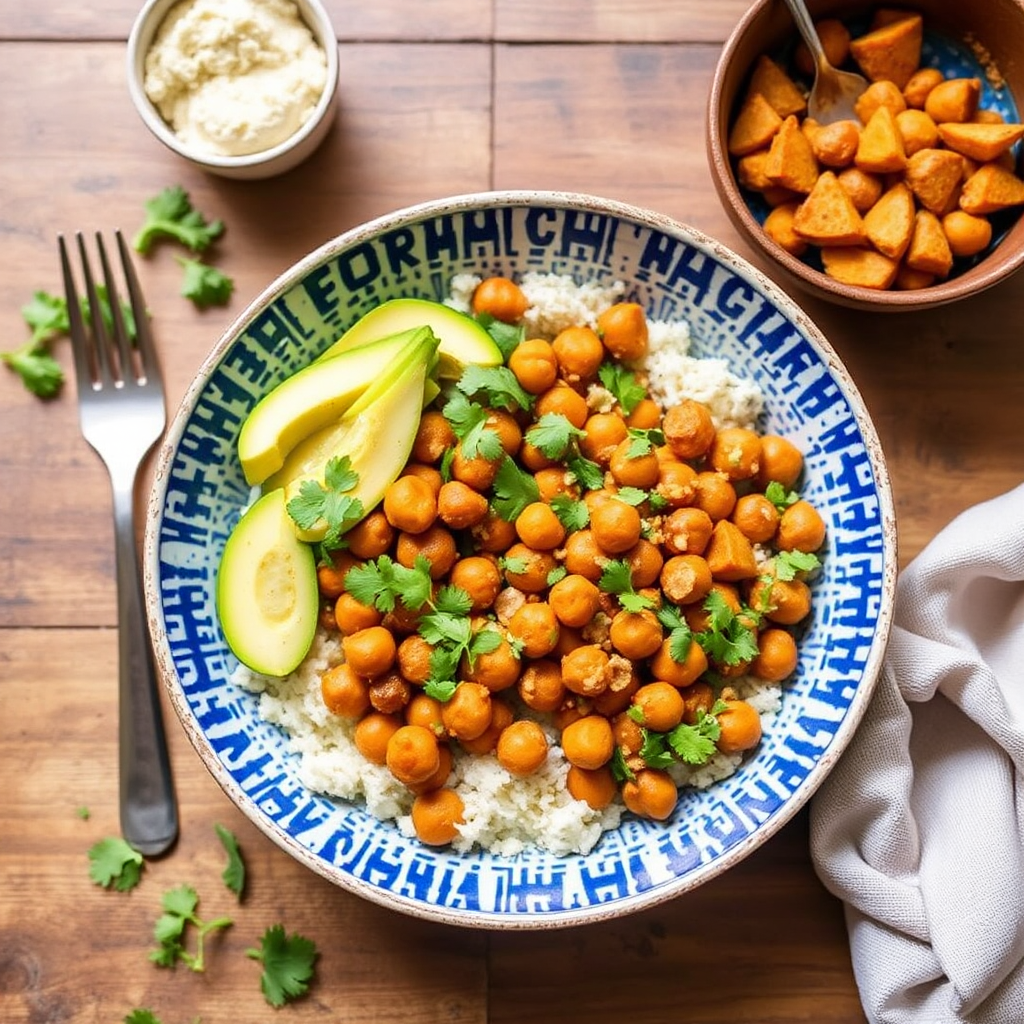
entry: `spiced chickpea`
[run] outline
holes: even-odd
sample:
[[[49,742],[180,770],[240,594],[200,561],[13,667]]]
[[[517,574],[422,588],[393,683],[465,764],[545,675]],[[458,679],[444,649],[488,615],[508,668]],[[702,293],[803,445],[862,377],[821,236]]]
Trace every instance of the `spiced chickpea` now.
[[[490,460],[479,455],[468,456],[464,453],[461,440],[455,447],[450,467],[451,477],[464,483],[475,490],[482,492],[486,491],[492,486],[500,464],[501,459]]]
[[[540,500],[549,503],[555,497],[560,495],[572,498],[579,498],[579,489],[574,478],[565,467],[557,466],[543,467],[534,473],[534,478],[537,484]]]
[[[747,480],[755,477],[758,471],[761,449],[761,438],[752,430],[740,427],[728,427],[718,431],[709,449],[707,456],[709,465],[713,470],[722,474],[732,481]]]
[[[660,463],[653,448],[645,454],[631,455],[631,449],[634,443],[631,438],[619,443],[613,451],[609,464],[609,468],[618,486],[631,486],[646,490],[656,487],[660,474]]]
[[[522,662],[503,635],[498,645],[493,651],[477,654],[470,663],[468,657],[464,659],[463,674],[466,680],[475,682],[484,686],[491,692],[499,692],[514,686],[519,678],[522,668]]]
[[[438,468],[432,465],[416,462],[409,462],[405,467],[403,475],[417,477],[428,485],[436,498],[443,483],[443,479]]]
[[[691,505],[696,495],[697,471],[687,463],[679,461],[668,461],[662,460],[659,464],[659,475],[655,491],[667,504],[669,508],[676,509]]]
[[[542,600],[523,604],[512,616],[509,622],[509,631],[522,645],[523,653],[530,658],[539,658],[551,653],[557,645],[559,632],[559,621],[550,605]]]
[[[547,589],[549,575],[557,564],[554,555],[549,551],[538,551],[520,542],[512,545],[505,554],[503,565],[506,578],[511,585],[527,593],[539,593]]]
[[[332,615],[337,629],[344,635],[348,635],[370,627],[380,625],[383,619],[383,614],[375,608],[363,604],[350,594],[346,592],[340,595],[334,603]]]
[[[634,302],[617,302],[601,313],[597,320],[597,332],[606,348],[615,358],[626,361],[634,361],[644,356],[648,349],[649,332],[646,317],[641,306]]]
[[[564,382],[560,381],[544,392],[539,394],[534,404],[533,414],[538,421],[546,413],[554,413],[562,415],[576,428],[583,430],[590,412],[584,397]]]
[[[564,656],[561,662],[562,679],[566,688],[576,694],[584,696],[595,696],[607,689],[610,679],[609,655],[599,646],[592,643],[577,648]]]
[[[651,587],[658,581],[664,562],[664,558],[658,545],[645,538],[641,537],[633,547],[625,553],[624,558],[630,568],[632,585],[635,589],[640,590]]]
[[[456,437],[450,423],[439,409],[428,409],[423,411],[412,448],[412,459],[427,464],[433,464],[439,462],[447,449],[455,445]]]
[[[553,468],[558,466],[557,461],[544,453],[542,449],[533,444],[525,436],[518,453],[518,462],[527,470],[532,473],[536,473],[543,469]]]
[[[420,782],[406,783],[406,787],[413,793],[418,795],[437,790],[444,786],[450,777],[453,765],[453,756],[450,746],[445,742],[439,742],[438,747],[439,763],[436,771]]]
[[[552,657],[560,659],[575,649],[588,643],[584,637],[581,629],[562,625],[559,632],[559,640]]]
[[[613,672],[614,688],[611,684],[605,691],[589,699],[591,710],[610,719],[629,708],[632,697],[640,685],[640,679],[638,674],[635,670],[630,672],[628,680],[623,686],[615,677]]]
[[[346,662],[326,670],[321,677],[321,694],[324,704],[332,714],[357,720],[370,709],[370,703],[367,682],[352,670]]]
[[[597,545],[590,529],[576,530],[568,536],[565,545],[564,565],[569,573],[583,576],[594,582],[599,580],[603,571],[602,566],[606,557]]]
[[[605,351],[600,338],[592,328],[585,326],[570,326],[559,332],[552,342],[552,348],[558,361],[560,371],[563,378],[571,382],[586,381],[596,377],[598,369],[604,358]]]
[[[424,531],[417,534],[401,532],[398,537],[395,548],[395,560],[407,568],[412,568],[420,557],[426,558],[430,565],[430,575],[432,579],[439,580],[449,572],[457,560],[458,554],[455,540],[451,532],[441,524],[436,523]]]
[[[762,734],[762,726],[759,714],[750,704],[742,700],[725,700],[726,708],[716,716],[721,730],[716,746],[724,753],[740,753],[753,748],[760,741]]]
[[[508,365],[524,390],[531,394],[541,394],[555,384],[558,374],[558,362],[550,343],[543,339],[526,339],[514,349],[509,358]]]
[[[524,704],[536,711],[545,712],[555,711],[562,704],[566,692],[558,663],[550,658],[540,658],[531,661],[523,670],[517,684],[518,693]]]
[[[602,551],[611,554],[620,554],[634,547],[640,538],[642,523],[638,510],[624,501],[614,499],[601,503],[592,510],[590,518],[590,529],[594,541]]]
[[[394,539],[395,532],[382,509],[377,509],[371,512],[345,534],[345,539],[352,554],[361,559],[374,559],[388,551]]]
[[[779,549],[783,551],[799,551],[808,553],[816,551],[824,544],[826,526],[819,512],[806,500],[800,499],[786,508],[780,518],[776,540]]]
[[[765,495],[758,492],[752,492],[739,497],[730,518],[748,540],[754,543],[767,543],[774,537],[779,524],[780,517],[777,508]]]
[[[367,690],[371,706],[377,711],[387,714],[397,714],[403,712],[412,695],[412,686],[397,670],[393,669],[371,680],[370,679]]]
[[[810,589],[804,581],[797,579],[785,581],[776,579],[769,584],[759,579],[753,582],[748,603],[755,611],[762,612],[770,621],[783,625],[793,625],[803,620],[811,611]]]
[[[509,705],[500,699],[491,699],[491,717],[489,725],[480,735],[471,739],[460,739],[459,744],[465,752],[475,757],[484,756],[495,752],[498,742],[503,731],[514,722],[514,713]]]
[[[646,728],[656,732],[668,732],[682,722],[685,709],[684,699],[678,688],[665,681],[655,681],[641,686],[633,695],[632,703],[639,711],[641,722]]]
[[[715,437],[715,428],[709,411],[703,403],[688,399],[668,408],[664,414],[662,427],[667,445],[678,458],[685,460],[693,460],[703,458]]]
[[[698,473],[695,483],[695,494],[693,505],[707,513],[713,522],[728,518],[735,506],[737,499],[736,489],[727,477],[715,471],[703,471]]]
[[[598,412],[589,416],[584,427],[585,434],[580,440],[580,449],[586,457],[604,467],[608,465],[614,450],[629,435],[626,421],[617,412]]]
[[[708,668],[707,656],[700,644],[695,641],[690,643],[683,661],[676,661],[672,656],[671,641],[667,638],[651,658],[650,669],[654,677],[681,688],[693,684]]]
[[[473,739],[481,735],[491,722],[491,692],[483,683],[464,681],[458,684],[451,698],[442,708],[442,721],[449,735],[458,739]]]
[[[799,449],[789,440],[778,435],[768,434],[761,437],[761,450],[756,483],[760,490],[764,491],[772,481],[777,482],[787,489],[792,489],[799,479],[803,469],[803,456]]]
[[[613,647],[624,657],[634,661],[649,657],[660,648],[663,638],[663,630],[654,612],[649,609],[642,609],[636,612],[621,610],[613,617],[609,630],[609,637]]]
[[[697,723],[702,715],[709,714],[715,702],[715,692],[709,683],[702,681],[698,681],[680,690],[684,703],[684,710],[683,721],[691,725]]]
[[[442,787],[416,796],[411,809],[411,819],[418,839],[427,845],[436,846],[445,845],[453,841],[458,834],[458,825],[463,823],[464,803],[460,795],[450,788]]]
[[[435,495],[429,486],[422,478],[412,475],[404,475],[392,483],[385,491],[383,501],[383,510],[389,524],[396,529],[411,534],[418,534],[424,532],[435,522],[437,515],[437,505]]]
[[[423,685],[431,676],[431,659],[434,648],[421,636],[417,633],[413,633],[403,639],[397,648],[396,658],[399,670],[404,678],[415,685]]]
[[[330,560],[317,566],[317,579],[318,589],[321,595],[331,600],[335,599],[345,590],[345,579],[349,570],[359,563],[355,557],[347,551],[333,551],[330,556]]]
[[[393,735],[404,724],[401,715],[387,715],[372,711],[358,720],[353,733],[353,741],[360,753],[371,763],[382,766],[386,763],[387,745]]]
[[[798,661],[798,651],[796,641],[788,630],[777,628],[769,628],[761,631],[758,637],[758,654],[749,665],[751,673],[761,679],[773,682],[779,682],[786,679],[795,671]]]
[[[437,496],[437,512],[443,523],[451,529],[465,529],[479,524],[486,517],[489,506],[486,497],[460,480],[450,480],[443,484]]]
[[[594,582],[579,574],[574,573],[565,576],[552,586],[548,595],[548,602],[561,624],[571,627],[580,628],[591,622],[599,609],[601,592]]]
[[[706,549],[714,527],[710,516],[702,509],[694,507],[686,507],[674,510],[665,520],[662,529],[664,547],[672,554],[693,554],[702,555]]]
[[[483,556],[468,556],[457,561],[450,572],[449,583],[467,593],[472,600],[472,612],[480,612],[492,607],[501,587],[500,573],[494,560]]]
[[[648,430],[662,427],[662,409],[655,400],[648,397],[639,400],[626,417],[627,427],[637,429]]]
[[[678,555],[666,560],[660,576],[661,589],[670,600],[677,604],[687,604],[704,600],[711,588],[713,575],[707,561],[700,555]]]
[[[522,719],[511,724],[501,732],[497,743],[496,754],[499,763],[513,775],[522,777],[532,774],[544,763],[547,757],[549,746],[546,735],[538,723],[529,719]]]
[[[397,648],[393,633],[382,625],[369,627],[344,637],[342,641],[342,647],[346,661],[357,674],[365,678],[370,678],[381,675],[390,670],[395,660]]]
[[[502,409],[489,409],[484,427],[492,431],[499,437],[503,449],[507,455],[514,456],[517,452],[522,441],[522,431],[518,423],[511,413]]]
[[[427,729],[440,739],[446,736],[441,713],[444,703],[423,692],[416,692],[411,697],[403,712],[405,723],[409,725],[417,725]]]
[[[601,810],[609,806],[614,799],[618,789],[617,784],[610,768],[603,766],[596,769],[585,769],[575,765],[570,765],[566,775],[566,787],[572,798],[586,803],[595,810]]]
[[[475,526],[471,528],[472,537],[477,548],[483,553],[499,554],[506,551],[516,540],[516,534],[513,524],[505,520],[492,510],[488,510],[484,518]]]
[[[563,729],[560,740],[563,752],[569,763],[587,769],[596,769],[606,764],[614,754],[615,744],[612,727],[608,719],[602,715],[587,715],[576,720]]]
[[[674,782],[667,772],[661,770],[646,768],[637,773],[634,779],[628,781],[623,785],[622,792],[623,801],[629,810],[643,817],[659,820],[664,820],[670,816],[678,801],[678,791]]]
[[[517,518],[514,525],[522,543],[535,550],[549,551],[562,545],[566,535],[566,529],[550,506],[541,501],[528,504]]]
[[[613,738],[616,746],[621,750],[624,757],[628,759],[639,754],[645,742],[645,731],[642,725],[627,712],[623,711],[613,717],[612,722]]]
[[[528,300],[521,288],[511,279],[499,276],[485,278],[474,290],[471,302],[472,312],[476,315],[485,313],[505,323],[513,324],[520,320],[528,307]]]

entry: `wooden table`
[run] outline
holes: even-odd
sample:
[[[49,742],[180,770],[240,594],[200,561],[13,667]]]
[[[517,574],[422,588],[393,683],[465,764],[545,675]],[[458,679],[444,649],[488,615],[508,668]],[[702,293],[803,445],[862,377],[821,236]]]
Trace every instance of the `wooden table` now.
[[[810,861],[805,813],[738,868],[686,897],[622,921],[538,934],[459,930],[409,919],[348,895],[300,867],[249,824],[208,776],[175,720],[167,720],[182,815],[182,837],[171,855],[148,864],[143,884],[129,895],[103,891],[89,881],[86,851],[99,837],[118,833],[116,786],[116,628],[110,498],[104,469],[79,434],[73,385],[51,403],[29,396],[13,375],[0,370],[0,1016],[3,1022],[114,1022],[141,1005],[169,1024],[283,1020],[519,1022],[863,1022],[840,906],[818,883]],[[650,207],[697,226],[749,256],[717,202],[705,161],[702,132],[706,94],[719,48],[747,5],[745,0],[375,0],[370,5],[328,0],[338,32],[341,62],[340,115],[328,141],[304,166],[275,181],[239,184],[193,171],[149,136],[130,105],[124,75],[125,41],[138,3],[111,0],[77,3],[3,4],[0,26],[0,347],[12,348],[28,336],[19,311],[36,289],[60,293],[56,233],[140,225],[144,200],[169,184],[182,183],[201,210],[229,225],[215,260],[238,284],[230,307],[199,314],[177,293],[180,272],[167,248],[140,262],[173,408],[220,331],[266,283],[309,249],[367,218],[428,198],[494,188],[537,187],[586,191]],[[1024,468],[1020,445],[1022,284],[1019,278],[952,308],[890,317],[849,312],[800,297],[847,363],[874,417],[891,466],[904,565],[956,512],[1018,484]],[[205,974],[162,971],[146,963],[162,891],[185,881],[197,887],[206,913],[233,912],[237,923],[212,946]],[[259,966],[243,955],[267,926],[278,922],[315,940],[322,954],[310,996],[275,1015],[259,994]],[[217,821],[236,831],[248,862],[250,883],[245,903],[234,907],[219,880],[224,858],[212,828]],[[55,350],[66,367],[70,354],[65,341]]]

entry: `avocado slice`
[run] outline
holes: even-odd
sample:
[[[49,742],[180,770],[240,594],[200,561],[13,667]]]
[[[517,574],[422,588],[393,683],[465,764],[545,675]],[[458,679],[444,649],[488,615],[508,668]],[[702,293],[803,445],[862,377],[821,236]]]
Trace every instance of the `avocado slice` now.
[[[361,395],[340,420],[307,436],[288,455],[282,468],[266,481],[265,488],[283,488],[286,503],[299,494],[303,481],[313,479],[324,485],[327,462],[348,455],[351,469],[359,476],[356,485],[346,495],[360,500],[367,514],[382,500],[385,490],[400,475],[408,460],[419,424],[428,372],[438,347],[438,340],[429,329],[421,339],[403,351],[391,370]],[[322,521],[306,531],[292,524],[299,539],[313,543],[323,539],[328,525]]]
[[[247,482],[251,485],[260,484],[281,468],[287,455],[297,443],[315,431],[339,419],[364,392],[383,375],[405,347],[416,342],[429,328],[413,327],[339,354],[330,359],[313,362],[284,380],[259,401],[243,423],[238,440],[238,453]]]
[[[364,315],[323,354],[328,357],[362,346],[379,338],[420,325],[429,325],[440,340],[438,377],[457,380],[467,365],[499,366],[503,363],[502,353],[485,328],[470,316],[444,304],[424,299],[408,297],[388,300]]]
[[[285,677],[299,665],[312,645],[318,619],[318,591],[314,549],[298,540],[291,517],[287,514],[284,490],[276,489],[260,497],[243,515],[228,538],[221,557],[216,582],[217,609],[225,639],[238,660],[258,673]]]

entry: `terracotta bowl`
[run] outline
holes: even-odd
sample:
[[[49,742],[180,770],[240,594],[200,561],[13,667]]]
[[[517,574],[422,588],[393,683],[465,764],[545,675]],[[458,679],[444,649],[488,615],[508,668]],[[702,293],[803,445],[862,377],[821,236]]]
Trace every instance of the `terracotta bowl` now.
[[[993,241],[987,250],[969,260],[959,260],[948,278],[926,288],[910,291],[872,289],[841,284],[825,274],[813,248],[801,258],[794,257],[766,235],[761,225],[768,208],[761,197],[740,187],[727,148],[727,137],[756,58],[764,52],[788,66],[799,35],[784,0],[755,0],[726,42],[715,71],[707,107],[706,140],[710,169],[720,198],[735,226],[753,246],[767,256],[785,281],[822,298],[850,307],[883,311],[907,311],[941,305],[978,293],[1011,275],[1024,261],[1024,222],[1019,207],[993,218]],[[975,4],[952,4],[939,0],[916,0],[895,6],[920,12],[924,19],[925,39],[921,61],[942,69],[946,76],[977,76],[983,83],[981,106],[998,108],[1007,119],[1020,120],[1020,105],[1024,100],[1024,4],[1019,0],[990,0]],[[866,31],[871,14],[880,5],[846,0],[806,0],[812,19],[838,18],[856,35]],[[1014,148],[1017,175],[1024,174],[1021,142]],[[985,70],[998,69],[1004,84],[997,89]],[[985,65],[978,62],[986,50]]]

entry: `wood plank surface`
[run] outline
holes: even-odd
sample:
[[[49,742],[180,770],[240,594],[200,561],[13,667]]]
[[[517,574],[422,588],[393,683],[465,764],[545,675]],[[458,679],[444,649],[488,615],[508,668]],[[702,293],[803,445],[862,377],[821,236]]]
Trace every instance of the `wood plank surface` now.
[[[165,1024],[324,1020],[405,1024],[421,1022],[695,1022],[863,1024],[841,907],[817,881],[809,856],[806,812],[735,869],[687,896],[616,922],[531,934],[454,929],[402,916],[343,892],[296,864],[232,807],[170,717],[168,731],[182,814],[182,840],[168,856],[148,863],[143,884],[129,895],[103,891],[89,881],[86,851],[97,838],[117,832],[115,594],[109,492],[104,470],[78,432],[73,385],[53,402],[41,403],[0,370],[0,1019],[5,1024],[111,1024],[138,1006],[150,1006]],[[77,6],[44,0],[0,9],[0,348],[11,348],[27,336],[19,310],[37,289],[58,292],[57,233],[139,225],[144,199],[177,182],[229,230],[211,255],[238,287],[229,307],[198,313],[177,294],[180,272],[167,249],[137,262],[154,321],[172,412],[207,352],[237,315],[294,260],[361,221],[421,200],[494,188],[552,188],[595,193],[657,210],[704,230],[772,272],[740,239],[717,201],[703,152],[704,107],[719,47],[748,6],[746,0],[492,0],[380,0],[373,5],[327,0],[340,42],[341,88],[339,119],[322,148],[301,168],[270,182],[233,182],[195,172],[150,137],[131,108],[124,83],[124,41],[140,3],[112,0]],[[1019,484],[1024,466],[1018,434],[1024,382],[1019,339],[1024,303],[1019,278],[950,308],[890,317],[839,309],[793,291],[846,362],[873,416],[889,461],[904,565],[961,509]],[[207,973],[161,971],[146,962],[161,891],[182,881],[195,885],[209,914],[231,913],[236,922],[211,948]],[[310,998],[273,1012],[259,993],[258,966],[244,955],[264,928],[278,922],[315,939],[322,953]],[[220,883],[223,855],[213,829],[219,821],[236,832],[245,852],[251,883],[240,906]]]

